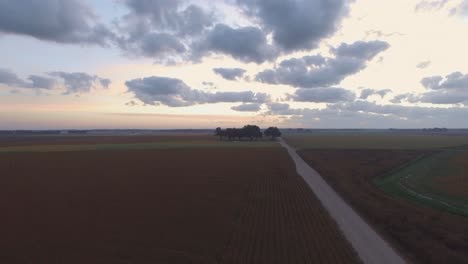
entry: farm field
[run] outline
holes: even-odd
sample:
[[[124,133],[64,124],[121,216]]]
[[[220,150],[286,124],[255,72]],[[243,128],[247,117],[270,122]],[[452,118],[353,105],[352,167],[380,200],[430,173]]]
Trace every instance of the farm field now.
[[[464,217],[433,208],[427,207],[403,197],[399,197],[386,193],[375,184],[376,179],[380,178],[385,179],[390,175],[405,168],[419,158],[423,160],[438,153],[450,150],[447,146],[447,141],[451,144],[465,144],[460,138],[453,139],[437,138],[431,142],[427,141],[427,146],[422,146],[418,143],[411,146],[398,149],[388,146],[383,135],[375,135],[370,142],[360,142],[361,147],[353,141],[354,135],[320,142],[316,148],[310,148],[312,142],[318,142],[316,138],[308,139],[303,137],[297,138],[287,135],[286,140],[300,147],[298,152],[311,167],[315,168],[334,189],[340,194],[395,247],[413,262],[420,263],[468,263],[468,219]],[[436,182],[441,183],[438,187],[442,190],[452,195],[461,194],[465,187],[455,187],[454,182],[460,182],[461,174],[453,174],[449,177],[440,174],[431,178]],[[457,172],[463,172],[466,167],[466,156],[465,151],[461,151],[460,157],[449,160],[459,163]],[[343,149],[339,149],[336,142],[348,142]],[[404,142],[410,137],[397,140],[392,137],[393,142]],[[301,142],[307,142],[301,148]],[[418,141],[423,142],[424,138]]]
[[[308,149],[312,148],[317,149],[397,149],[428,149],[454,147],[464,145],[468,145],[468,136],[460,135],[452,135],[412,134],[390,133],[353,133],[315,133],[290,135],[286,136],[288,143],[297,148],[302,149]]]
[[[325,263],[359,263],[358,258],[335,224],[297,173],[285,149],[277,147],[225,147],[207,148],[201,145],[196,148],[138,149],[38,152],[0,152],[0,235],[0,263]],[[109,143],[116,144],[121,143],[114,139]],[[41,140],[40,146],[50,144]]]
[[[127,150],[132,149],[136,150],[145,149],[198,148],[210,148],[225,147],[234,148],[239,147],[243,148],[248,147],[280,147],[276,143],[268,140],[252,141],[219,141],[217,137],[206,135],[192,135],[188,136],[115,136],[111,137],[99,136],[89,136],[85,137],[65,136],[37,137],[33,138],[25,137],[16,137],[9,141],[0,137],[0,153],[23,152],[56,152],[79,151],[114,150]]]
[[[468,170],[466,170],[468,165],[468,150],[460,149],[450,149],[441,151],[415,161],[404,168],[397,171],[385,177],[379,177],[375,179],[375,183],[381,188],[388,193],[395,196],[404,198],[421,204],[468,217]]]

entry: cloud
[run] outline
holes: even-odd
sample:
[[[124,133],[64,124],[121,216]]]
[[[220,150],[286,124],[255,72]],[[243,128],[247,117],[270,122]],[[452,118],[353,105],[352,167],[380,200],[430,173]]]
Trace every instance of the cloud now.
[[[283,50],[287,52],[302,50],[308,50],[316,47],[322,39],[331,35],[335,32],[342,18],[347,14],[350,1],[340,0],[241,0],[237,0],[243,10],[251,19],[259,22],[266,32],[272,32],[274,43]]]
[[[235,26],[219,20],[220,16],[215,16],[216,9],[212,7],[208,11],[195,4],[188,4],[184,1],[158,0],[153,1],[123,0],[129,12],[117,22],[122,36],[117,39],[120,47],[131,54],[160,59],[178,56],[182,59],[198,62],[204,57],[213,54],[224,54],[246,63],[261,63],[275,60],[279,55],[301,50],[309,50],[316,47],[323,38],[330,36],[335,32],[342,18],[347,14],[349,1],[341,0],[248,0],[228,1],[227,4],[243,11],[248,26]],[[273,41],[267,40],[271,32]]]
[[[369,88],[366,88],[362,90],[360,95],[359,98],[360,99],[366,100],[369,97],[374,95],[378,95],[382,98],[384,98],[387,94],[393,92],[389,89],[385,89],[377,90]]]
[[[415,7],[415,11],[424,11],[439,10],[443,8],[448,2],[448,0],[431,0],[433,1],[426,0],[422,0],[424,1],[420,1]]]
[[[111,81],[108,79],[102,78],[96,75],[91,75],[86,73],[76,72],[71,73],[63,72],[51,72],[47,75],[61,79],[63,83],[66,90],[65,94],[74,94],[87,93],[91,91],[91,90],[100,86],[107,88]]]
[[[466,16],[468,13],[468,0],[462,0],[459,5],[451,9],[450,12],[451,15],[457,15]]]
[[[208,32],[204,39],[196,44],[194,47],[194,56],[198,58],[213,53],[220,53],[229,55],[236,59],[247,63],[251,62],[262,63],[266,61],[270,61],[276,58],[278,54],[278,50],[272,45],[268,44],[266,36],[259,28],[250,26],[246,27],[232,28],[230,26],[223,24],[217,24],[214,28]]]
[[[224,79],[231,80],[235,80],[243,77],[246,70],[239,68],[213,68],[213,70],[216,74],[221,75]]]
[[[52,72],[46,73],[48,77],[37,75],[31,75],[25,80],[19,78],[16,74],[9,70],[5,69],[0,69],[0,83],[10,87],[20,88],[41,89],[46,89],[50,90],[58,88],[58,89],[65,88],[65,94],[71,94],[86,93],[91,91],[91,89],[101,87],[106,88],[110,85],[111,81],[110,79],[102,78],[96,75],[92,75],[85,73],[75,72],[71,73],[63,72]]]
[[[415,7],[415,12],[422,11],[437,11],[443,9],[448,5],[453,3],[448,0],[423,0],[418,3]],[[455,6],[452,5],[450,9],[449,10],[449,14],[452,15],[465,16],[468,12],[468,0],[462,0],[457,2]],[[458,1],[454,1],[452,2],[456,2]]]
[[[468,105],[468,74],[464,74],[460,72],[454,72],[444,77],[440,76],[432,76],[426,77],[421,80],[421,84],[425,87],[427,91],[419,94],[412,94],[408,93],[395,96],[391,101],[395,103],[399,103],[403,101],[414,103],[419,102],[437,104],[461,104]]]
[[[160,104],[172,107],[178,107],[189,106],[197,104],[202,104],[224,102],[262,103],[268,102],[270,99],[268,95],[264,93],[254,93],[250,91],[234,92],[217,92],[213,93],[202,91],[204,90],[193,89],[187,85],[181,80],[172,78],[152,76],[147,78],[129,80],[125,83],[129,91],[134,93],[135,97],[145,104],[156,105]]]
[[[267,103],[267,106],[269,110],[268,114],[273,115],[300,115],[303,113],[303,109],[291,109],[289,104],[285,103],[281,103],[273,102],[271,103]]]
[[[366,38],[372,35],[374,35],[378,38],[386,37],[399,36],[404,36],[405,34],[398,32],[396,32],[386,33],[380,30],[369,30],[365,32],[366,36]]]
[[[52,89],[57,85],[57,81],[56,80],[52,78],[35,75],[30,75],[28,78],[32,83],[31,87],[35,88],[48,89]]]
[[[150,1],[144,0],[126,0],[125,3],[130,12],[124,18],[124,22],[127,30],[134,34],[142,33],[141,28],[150,32],[170,32],[181,37],[188,35],[193,35],[200,34],[203,30],[212,25],[214,19],[213,14],[206,11],[198,5],[191,4],[183,8],[182,1],[178,0],[154,0]]]
[[[0,68],[0,84],[3,84],[7,86],[18,87],[28,87],[31,85],[30,84],[19,78],[16,74],[9,70],[8,69]]]
[[[261,110],[261,107],[262,103],[245,103],[247,104],[243,104],[236,106],[231,107],[232,110],[243,112],[257,112]]]
[[[28,80],[24,80],[19,77],[13,72],[7,69],[0,68],[0,83],[10,87],[21,88],[29,88],[48,89],[52,89],[56,86],[57,82],[52,78],[45,77],[36,75],[29,75]]]
[[[419,63],[415,66],[419,69],[424,69],[428,67],[431,63],[431,61],[423,61]]]
[[[14,34],[30,36],[38,39],[63,43],[73,43],[92,44],[107,45],[115,36],[107,27],[102,24],[98,23],[97,19],[92,10],[81,1],[75,0],[60,1],[52,0],[26,0],[22,1],[10,0],[0,1],[0,32]]]
[[[121,43],[122,48],[134,54],[147,57],[160,58],[170,55],[182,54],[186,52],[186,48],[182,42],[175,36],[165,33],[151,33],[144,35],[140,38],[130,41]]]
[[[124,17],[117,21],[121,36],[119,37],[117,42],[120,48],[132,55],[154,58],[158,62],[171,63],[180,59],[185,59],[190,58],[192,39],[204,34],[204,31],[213,25],[215,19],[212,13],[206,11],[198,5],[191,4],[187,6],[182,1],[176,0],[156,0],[152,1],[126,0],[124,2],[129,11]]]
[[[468,108],[464,107],[444,108],[394,105],[381,105],[371,102],[360,100],[356,100],[358,101],[329,104],[324,108],[317,109],[311,108],[300,108],[294,109],[290,108],[288,104],[283,104],[271,103],[267,104],[270,110],[269,114],[291,116],[286,119],[287,125],[292,126],[300,126],[330,128],[380,128],[403,127],[412,127],[416,128],[437,126],[442,127],[459,127],[460,122],[464,122],[468,113]]]
[[[351,44],[343,43],[336,48],[331,48],[331,52],[338,58],[354,58],[362,60],[370,60],[378,54],[383,51],[389,48],[389,44],[387,42],[376,40],[372,41],[357,41]]]
[[[389,47],[388,42],[378,41],[372,41],[366,42],[362,41],[358,41],[351,44],[342,43],[338,48],[331,48],[331,52],[336,56],[332,58],[325,58],[320,55],[310,56],[305,56],[301,58],[295,58],[284,60],[275,68],[266,70],[261,72],[256,75],[256,80],[264,83],[273,84],[284,84],[304,88],[324,87],[338,84],[347,77],[360,71],[366,67],[366,62],[374,58],[375,56]]]
[[[356,96],[354,93],[350,91],[343,88],[335,87],[328,87],[324,88],[320,88],[308,89],[301,88],[296,90],[294,94],[288,95],[288,99],[293,100],[297,102],[304,102],[327,103],[332,103],[348,101],[354,101]]]
[[[468,74],[464,74],[460,72],[453,72],[444,78],[441,76],[434,76],[423,78],[420,83],[429,91],[422,94],[416,97],[410,98],[412,102],[413,101],[417,101],[430,103],[437,104],[455,104],[462,103],[468,106]]]
[[[421,82],[425,88],[435,90],[446,89],[451,90],[449,89],[460,90],[468,90],[468,74],[464,74],[460,72],[453,72],[445,77],[445,79],[440,76],[435,76],[423,78]]]
[[[125,104],[125,105],[130,107],[137,106],[138,106],[138,102],[137,104],[134,100],[132,100],[126,103]]]
[[[215,7],[207,7],[203,8],[195,4],[188,4],[184,1],[158,0],[153,1],[123,0],[129,12],[117,22],[122,35],[118,39],[119,46],[130,54],[154,58],[161,62],[169,57],[198,62],[204,57],[214,54],[224,54],[246,63],[261,63],[275,60],[279,55],[301,50],[309,50],[316,47],[322,39],[331,35],[335,32],[342,18],[347,14],[350,1],[336,0],[242,0],[226,2],[236,8],[240,8],[244,13],[249,26],[236,26],[226,23],[215,16]],[[272,42],[266,37],[272,33]],[[211,12],[204,9],[211,8]]]

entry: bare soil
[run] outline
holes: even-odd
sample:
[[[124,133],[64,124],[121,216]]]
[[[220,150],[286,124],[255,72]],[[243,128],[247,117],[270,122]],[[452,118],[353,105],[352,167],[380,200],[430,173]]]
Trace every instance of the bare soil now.
[[[0,153],[0,263],[262,263],[358,263],[356,255],[314,195],[295,171],[294,165],[283,149],[260,148],[232,149],[214,149],[101,151],[38,153]]]
[[[308,164],[319,172],[332,187],[346,200],[368,221],[411,261],[419,263],[468,263],[468,219],[463,217],[416,205],[404,200],[397,199],[389,196],[379,189],[373,183],[373,179],[425,153],[421,151],[399,150],[301,150],[300,154]]]
[[[84,144],[118,144],[141,143],[168,142],[182,142],[205,141],[218,141],[218,137],[210,135],[149,135],[127,136],[92,136],[94,135],[86,136],[63,135],[61,136],[4,136],[0,137],[0,147],[21,146],[53,145]]]

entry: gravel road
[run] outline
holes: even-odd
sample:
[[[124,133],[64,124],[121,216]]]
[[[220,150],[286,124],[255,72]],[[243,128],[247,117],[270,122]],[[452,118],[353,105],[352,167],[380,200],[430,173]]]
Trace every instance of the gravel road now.
[[[295,149],[291,147],[281,139],[280,144],[285,147],[295,163],[298,174],[302,176],[315,194],[332,217],[337,223],[344,235],[352,245],[364,263],[395,264],[406,263],[389,244],[385,241],[350,207],[324,180],[317,172],[313,169],[296,153]]]

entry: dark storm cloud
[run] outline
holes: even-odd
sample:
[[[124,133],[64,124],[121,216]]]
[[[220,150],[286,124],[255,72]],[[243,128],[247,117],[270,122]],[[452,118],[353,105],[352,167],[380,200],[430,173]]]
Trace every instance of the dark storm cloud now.
[[[366,88],[362,90],[360,95],[359,98],[360,99],[366,100],[369,97],[374,95],[378,95],[382,98],[386,96],[387,94],[393,92],[389,89],[385,89],[377,90],[369,88]]]
[[[232,110],[243,112],[257,112],[261,110],[261,103],[246,103],[240,105],[231,107]]]
[[[431,61],[423,61],[419,63],[415,66],[419,69],[424,69],[428,67],[431,63]]]
[[[316,47],[320,40],[333,34],[336,30],[343,17],[347,14],[349,1],[341,0],[236,0],[244,10],[246,14],[256,20],[258,20],[266,32],[273,32],[273,42],[283,50],[287,51],[306,50]]]
[[[335,87],[326,87],[324,88],[305,89],[303,88],[297,89],[294,94],[288,95],[288,98],[297,102],[305,102],[326,103],[333,103],[340,102],[355,101],[356,95],[352,92],[343,88]]]
[[[61,79],[63,83],[66,90],[65,94],[73,94],[86,93],[91,91],[91,90],[100,86],[107,88],[111,81],[108,79],[101,78],[96,75],[91,75],[86,73],[76,72],[71,73],[63,72],[51,72],[47,75]]]
[[[155,105],[161,104],[173,107],[192,106],[190,105],[200,104],[224,102],[262,103],[269,101],[269,96],[264,93],[254,93],[250,91],[234,92],[217,92],[213,93],[202,91],[204,90],[193,89],[180,80],[179,79],[153,76],[140,79],[136,79],[130,80],[125,83],[129,91],[134,93],[135,97],[146,104]]]
[[[105,26],[97,22],[97,20],[91,9],[84,4],[83,1],[73,0],[64,1],[50,0],[24,0],[20,1],[14,0],[2,0],[0,3],[0,32],[12,34],[25,35],[44,40],[53,41],[61,43],[83,43],[105,45],[114,38],[114,34]]]
[[[251,62],[262,63],[268,60],[276,59],[278,52],[275,47],[267,43],[266,35],[258,27],[249,27],[231,28],[230,26],[223,24],[217,24],[213,29],[208,32],[205,38],[194,46],[194,57],[201,57],[213,53],[222,53],[231,56],[236,59],[247,63]]]
[[[334,58],[325,58],[319,55],[313,56],[305,56],[301,58],[296,58],[285,60],[273,69],[266,70],[257,74],[255,80],[270,84],[284,84],[296,87],[307,88],[321,87],[339,84],[343,79],[360,71],[366,67],[366,63],[382,51],[386,50],[389,46],[388,42],[378,41],[372,41],[366,42],[362,41],[358,41],[352,44],[343,43],[339,47],[330,49],[335,56]]]
[[[224,79],[231,80],[235,80],[244,76],[245,70],[240,68],[213,68],[213,70],[216,74],[221,75]]]

